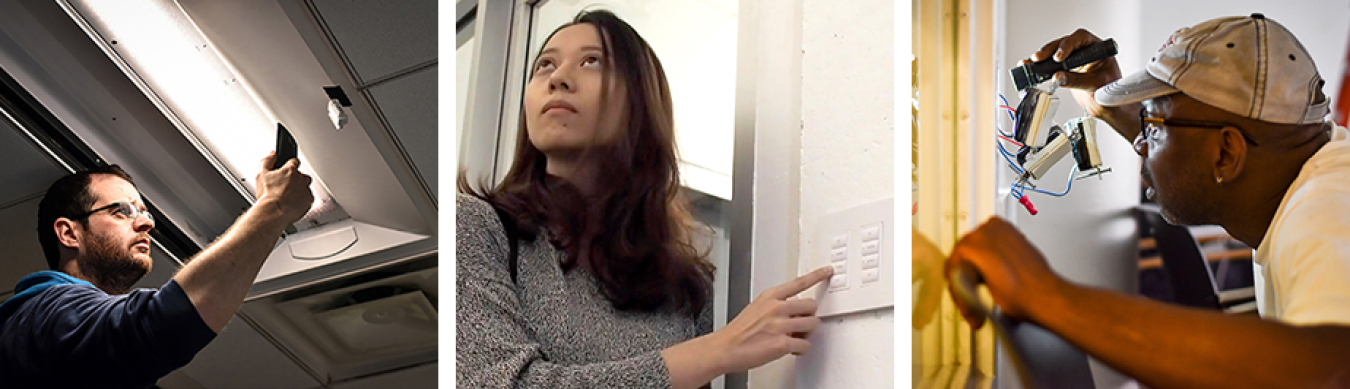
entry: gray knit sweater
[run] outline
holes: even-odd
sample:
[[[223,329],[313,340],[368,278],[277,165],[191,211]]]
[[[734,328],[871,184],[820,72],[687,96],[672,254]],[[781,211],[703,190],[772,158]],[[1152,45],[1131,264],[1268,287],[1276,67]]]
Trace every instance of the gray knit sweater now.
[[[519,241],[517,282],[513,285],[508,267],[509,247],[503,227],[491,206],[481,199],[461,194],[457,198],[456,249],[457,325],[456,386],[471,388],[670,388],[669,376],[659,350],[712,331],[713,305],[710,301],[697,320],[674,312],[654,313],[618,312],[601,293],[600,284],[588,273],[578,267],[563,273],[559,265],[565,254],[542,237],[532,242]]]

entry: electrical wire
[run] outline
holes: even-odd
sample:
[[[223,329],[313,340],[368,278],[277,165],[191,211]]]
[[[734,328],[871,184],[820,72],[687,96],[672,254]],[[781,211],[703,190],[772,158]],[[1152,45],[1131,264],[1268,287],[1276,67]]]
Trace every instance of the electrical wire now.
[[[1008,109],[1010,118],[1015,122],[1016,120],[1015,114],[1016,110],[1011,107],[1008,101],[1002,94],[998,94],[998,96],[1002,102],[1001,108]]]
[[[1013,155],[1009,152],[1000,144],[996,142],[998,150],[1008,164],[1010,168],[1019,174],[1024,174],[1024,170],[1015,164],[1012,159]]]
[[[1011,184],[1010,194],[1017,198],[1022,198],[1027,190],[1034,192],[1056,197],[1061,197],[1066,195],[1071,190],[1074,179],[1074,169],[1070,168],[1066,185],[1064,191],[1056,193],[1029,186],[1025,179],[1020,177]],[[999,142],[995,142],[999,152],[1004,158],[1011,169],[1020,175],[1024,175],[1026,171],[1013,162],[1014,154],[1010,152]],[[999,108],[1006,110],[1015,127],[1016,125],[1016,111],[1002,94],[997,94],[1002,103]],[[1022,148],[1026,148],[1027,146],[1013,139],[1012,135],[1005,133],[1000,129],[996,127],[996,131],[1000,139],[1014,144]]]
[[[1003,104],[998,107],[1007,111],[1015,129],[1016,127],[1017,120],[1015,115],[1016,109],[1012,108],[1008,103],[1006,99],[1000,93],[998,97],[1002,100]],[[997,132],[1001,135],[1010,138],[1014,138],[1013,134],[1005,133],[1000,128]],[[1024,144],[1020,146],[1025,147]]]
[[[1014,154],[1008,151],[1001,143],[996,141],[995,143],[998,150],[1008,164],[1011,169],[1019,174],[1024,174],[1024,170],[1020,168],[1017,164],[1013,162]],[[1020,148],[1024,148],[1028,146],[1013,139],[1013,135],[1005,133],[996,124],[995,128],[999,138],[1012,143],[1018,146],[1020,153]],[[1008,109],[1010,118],[1013,122],[1014,126],[1016,125],[1015,109],[1012,109],[1005,98],[999,93],[999,97],[1004,104],[999,107]]]
[[[1069,170],[1069,173],[1066,186],[1063,192],[1056,193],[1032,187],[1030,188],[1022,188],[1025,189],[1030,189],[1031,191],[1039,193],[1056,197],[1062,197],[1066,195],[1071,190],[1075,172],[1072,166]]]

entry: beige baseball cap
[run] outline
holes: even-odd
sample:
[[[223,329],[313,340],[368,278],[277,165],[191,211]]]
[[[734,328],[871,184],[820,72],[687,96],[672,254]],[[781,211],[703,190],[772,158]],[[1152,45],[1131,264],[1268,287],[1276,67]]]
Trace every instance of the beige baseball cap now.
[[[1210,20],[1175,32],[1142,71],[1130,75],[1094,91],[1095,101],[1104,106],[1119,106],[1180,92],[1204,103],[1241,116],[1272,123],[1291,124],[1322,123],[1329,112],[1329,99],[1321,92],[1324,81],[1320,76],[1312,58],[1298,40],[1282,25],[1259,14],[1243,17],[1229,17]]]

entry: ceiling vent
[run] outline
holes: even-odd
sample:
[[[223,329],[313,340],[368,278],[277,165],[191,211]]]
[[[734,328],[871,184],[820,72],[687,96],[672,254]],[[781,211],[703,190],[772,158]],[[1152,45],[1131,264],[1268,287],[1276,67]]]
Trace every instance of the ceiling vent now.
[[[432,267],[414,271],[400,269],[367,274],[246,304],[250,317],[261,322],[298,357],[299,361],[331,382],[369,375],[436,361],[437,355],[437,268]],[[422,266],[434,265],[435,258],[422,260]]]

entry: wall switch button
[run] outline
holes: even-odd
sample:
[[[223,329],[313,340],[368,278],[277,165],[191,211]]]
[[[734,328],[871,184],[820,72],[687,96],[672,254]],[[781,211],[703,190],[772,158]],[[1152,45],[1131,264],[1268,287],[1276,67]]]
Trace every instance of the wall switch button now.
[[[868,283],[875,282],[879,280],[879,269],[874,268],[870,269],[862,270],[862,283]]]
[[[876,224],[864,227],[861,232],[861,240],[864,241],[879,240],[881,237],[882,224],[878,223]]]
[[[870,255],[864,255],[862,258],[862,269],[877,269],[879,266],[880,258],[880,254],[872,254]]]
[[[847,282],[847,278],[846,274],[836,274],[831,277],[829,287],[829,291],[835,291],[839,290],[846,289],[848,285]]]
[[[864,241],[861,246],[861,251],[862,255],[875,254],[879,253],[880,245],[880,240],[873,240],[871,241]]]
[[[848,249],[846,248],[837,248],[832,250],[830,258],[831,262],[846,262]]]
[[[849,238],[849,234],[840,234],[832,237],[831,242],[831,248],[843,248],[847,247]]]
[[[833,268],[833,272],[837,275],[846,273],[846,262],[832,262],[831,264]]]

